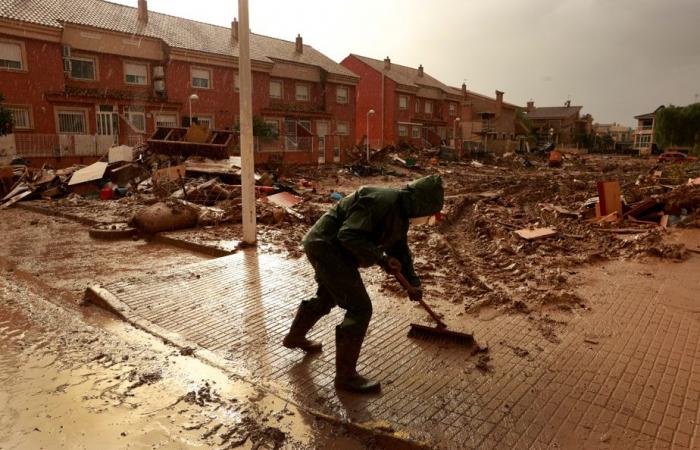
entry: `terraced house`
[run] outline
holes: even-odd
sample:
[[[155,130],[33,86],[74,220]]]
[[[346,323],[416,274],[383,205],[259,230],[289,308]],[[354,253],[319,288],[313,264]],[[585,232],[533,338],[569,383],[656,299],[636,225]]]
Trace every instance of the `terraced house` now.
[[[380,148],[405,142],[417,147],[431,147],[451,139],[456,119],[459,118],[462,98],[460,93],[426,73],[422,65],[417,68],[408,67],[393,63],[388,57],[382,61],[358,55],[351,54],[340,63],[360,76],[357,99],[355,136],[357,141],[365,143],[367,138],[371,147]]]
[[[146,0],[138,0],[138,7],[130,7],[99,0],[0,0],[0,89],[13,113],[17,153],[26,156],[52,155],[65,157],[100,154],[114,143],[133,144],[140,142],[159,126],[180,126],[188,124],[190,114],[213,129],[236,129],[239,116],[238,73],[238,22],[234,19],[230,27],[222,27],[149,11]],[[278,138],[257,139],[257,162],[277,153],[290,162],[311,163],[340,160],[344,149],[353,145],[355,130],[355,89],[360,79],[352,72],[303,42],[300,35],[292,42],[251,33],[251,51],[253,74],[253,112],[277,132]]]

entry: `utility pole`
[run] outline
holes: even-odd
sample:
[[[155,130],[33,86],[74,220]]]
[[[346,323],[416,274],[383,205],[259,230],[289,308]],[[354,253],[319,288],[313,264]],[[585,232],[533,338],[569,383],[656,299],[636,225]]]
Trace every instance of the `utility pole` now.
[[[243,243],[251,245],[256,243],[256,223],[254,161],[253,144],[252,90],[252,81],[250,51],[250,32],[248,0],[238,0],[240,24],[239,55],[240,99],[240,145],[242,172],[241,178],[242,192],[242,211]]]

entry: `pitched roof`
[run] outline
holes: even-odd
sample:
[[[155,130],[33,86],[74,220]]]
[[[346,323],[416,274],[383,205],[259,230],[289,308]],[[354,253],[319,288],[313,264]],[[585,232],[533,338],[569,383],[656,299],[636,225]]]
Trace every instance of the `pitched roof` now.
[[[467,90],[468,96],[473,96],[478,97],[484,100],[490,101],[495,103],[497,98],[492,97],[472,91]],[[509,107],[515,109],[524,109],[523,107],[507,102],[503,102],[503,106]],[[453,93],[462,96],[463,94],[461,88],[455,87],[450,87]]]
[[[138,8],[117,4],[102,0],[0,0],[0,17],[62,29],[62,23],[70,23],[135,35],[160,39],[171,47],[237,57],[239,53],[238,43],[232,41],[230,28],[210,24],[150,11],[148,17],[148,23],[144,25],[138,21]],[[330,73],[354,77],[358,76],[308,45],[304,45],[304,51],[300,54],[295,51],[295,42],[250,33],[251,58],[257,61],[270,62],[275,59],[317,66]]]
[[[662,105],[658,107],[652,112],[636,116],[633,117],[636,119],[648,119],[655,118],[656,114],[661,110],[665,108],[665,107],[666,106]]]
[[[529,112],[527,112],[527,117],[531,119],[546,119],[567,118],[579,114],[583,106],[562,106],[560,107],[538,107],[533,109]]]
[[[422,77],[419,74],[419,69],[401,65],[391,62],[390,70],[385,69],[385,61],[379,60],[355,54],[350,55],[354,57],[368,65],[375,70],[384,73],[386,77],[400,84],[415,87],[430,87],[438,89],[446,93],[454,94],[451,88],[443,83],[424,72]]]

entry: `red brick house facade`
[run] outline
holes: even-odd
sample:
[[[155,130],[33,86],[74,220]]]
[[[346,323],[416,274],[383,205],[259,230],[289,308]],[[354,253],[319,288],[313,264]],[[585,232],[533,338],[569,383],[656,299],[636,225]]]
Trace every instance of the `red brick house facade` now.
[[[151,134],[158,125],[181,126],[189,121],[190,96],[195,94],[199,98],[191,102],[192,115],[214,129],[236,129],[239,117],[238,68],[238,23],[234,20],[230,29],[148,11],[145,0],[138,0],[138,9],[99,0],[64,0],[60,2],[36,0],[0,4],[0,90],[14,117],[17,154],[36,157],[47,152],[63,156],[96,155],[115,143],[135,144]],[[301,37],[292,42],[251,33],[251,52],[253,72],[253,113],[279,130],[279,138],[256,140],[256,162],[261,162],[276,153],[289,162],[308,163],[339,161],[354,140],[357,75],[304,43]]]
[[[422,67],[413,68],[392,63],[388,57],[383,61],[357,55],[351,54],[340,63],[353,72],[359,75],[360,81],[357,87],[357,97],[355,139],[358,144],[364,144],[367,137],[371,147],[379,148],[407,143],[420,148],[434,146],[451,139],[455,121],[460,115],[461,96],[448,86],[427,74]],[[374,110],[374,114],[367,115],[370,110]],[[367,129],[369,122],[369,136]]]
[[[517,129],[518,119],[517,113],[524,108],[504,101],[504,92],[496,90],[494,98],[468,90],[466,84],[462,84],[461,89],[453,88],[454,92],[459,92],[462,98],[461,107],[461,120],[457,136],[461,140],[468,142],[480,143],[487,149],[502,152],[515,150],[519,144],[520,134]]]

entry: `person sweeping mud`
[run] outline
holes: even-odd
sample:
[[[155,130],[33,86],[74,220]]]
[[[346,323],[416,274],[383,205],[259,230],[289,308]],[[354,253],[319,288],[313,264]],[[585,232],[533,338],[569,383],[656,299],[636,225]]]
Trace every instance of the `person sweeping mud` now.
[[[377,187],[363,187],[343,199],[319,219],[303,239],[304,250],[314,270],[318,288],[315,296],[301,302],[289,331],[283,342],[284,347],[302,349],[308,352],[320,351],[323,344],[305,338],[308,332],[320,318],[328,314],[335,305],[346,311],[343,321],[336,328],[336,368],[335,387],[355,392],[375,392],[380,390],[380,383],[366,378],[357,373],[356,365],[372,313],[372,305],[357,268],[378,264],[389,273],[401,272],[416,289],[411,299],[415,301],[422,297],[419,278],[415,274],[412,258],[407,241],[409,219],[433,215],[442,210],[444,197],[442,178],[432,175],[417,180],[400,189]]]

